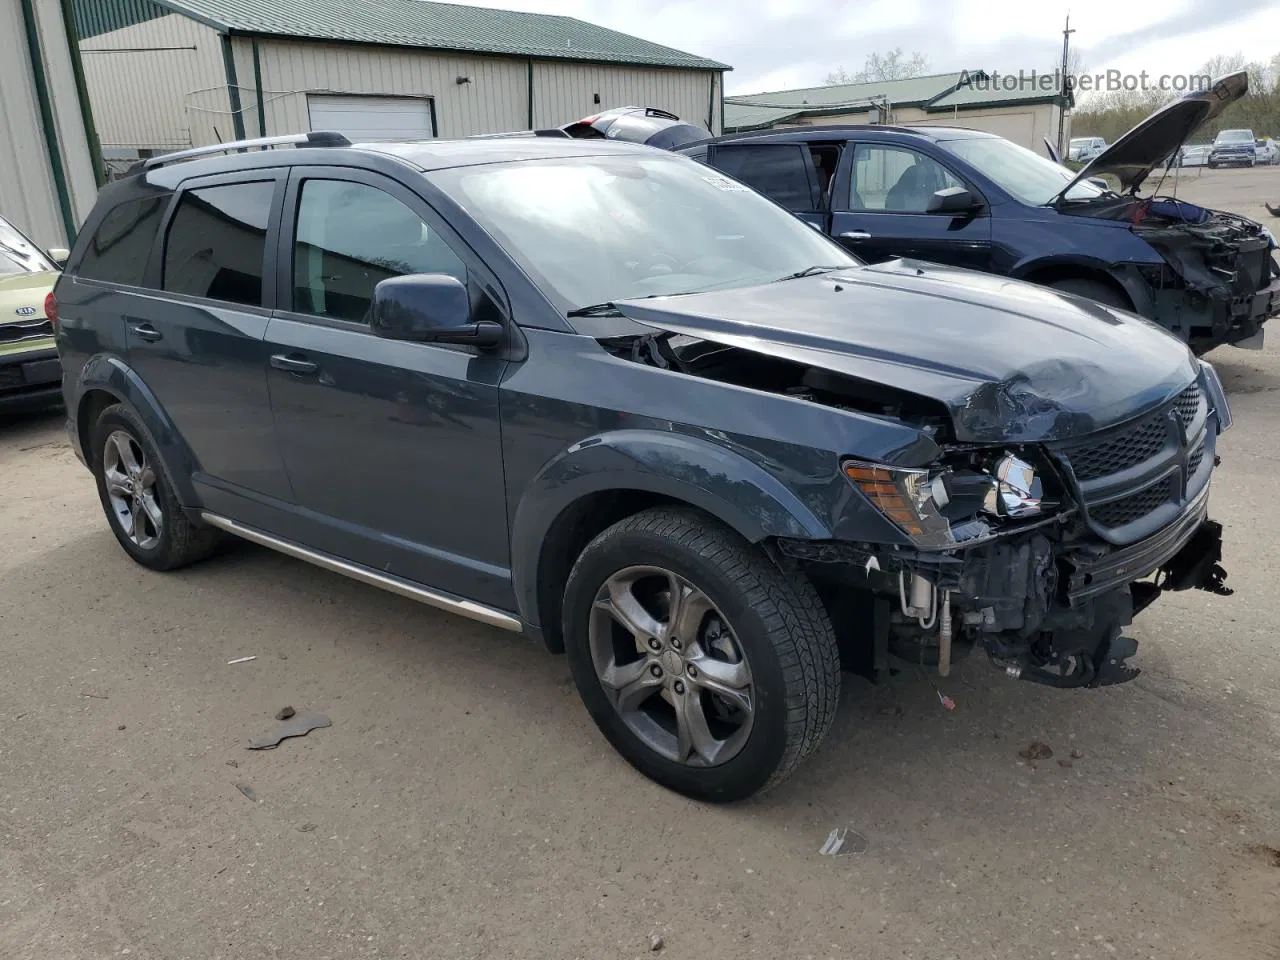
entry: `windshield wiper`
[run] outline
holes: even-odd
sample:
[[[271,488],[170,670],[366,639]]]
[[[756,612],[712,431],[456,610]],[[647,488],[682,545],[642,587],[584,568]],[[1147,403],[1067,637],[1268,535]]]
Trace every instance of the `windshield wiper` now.
[[[567,312],[566,316],[570,318],[589,317],[600,317],[623,316],[612,301],[595,304],[573,309]]]
[[[840,269],[842,268],[838,266],[820,265],[814,265],[778,278],[771,282],[779,282],[813,276]]]

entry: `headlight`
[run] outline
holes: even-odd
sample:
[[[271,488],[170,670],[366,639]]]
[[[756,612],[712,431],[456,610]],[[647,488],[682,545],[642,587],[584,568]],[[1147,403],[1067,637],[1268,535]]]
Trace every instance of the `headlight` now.
[[[1225,390],[1215,369],[1211,364],[1205,361],[1199,361],[1200,367],[1204,377],[1210,407],[1217,414],[1219,435],[1229,429],[1233,422]]]
[[[995,456],[982,470],[963,468],[904,469],[852,460],[843,461],[843,471],[875,508],[895,524],[922,549],[946,547],[989,534],[992,526],[981,517],[1020,519],[1039,515],[1042,510],[1042,486],[1031,465],[1011,454]]]

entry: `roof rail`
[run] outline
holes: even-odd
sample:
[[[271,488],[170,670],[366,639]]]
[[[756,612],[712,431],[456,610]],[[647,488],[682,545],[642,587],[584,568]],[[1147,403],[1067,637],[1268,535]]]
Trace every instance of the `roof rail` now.
[[[562,129],[556,128],[518,131],[470,135],[465,139],[527,138],[538,137],[571,138],[571,135]]]
[[[262,149],[279,146],[312,147],[338,147],[351,145],[350,140],[341,133],[329,131],[313,131],[308,133],[295,134],[239,140],[179,151],[148,158],[135,165],[130,172],[149,170],[174,163],[202,157],[256,148]]]

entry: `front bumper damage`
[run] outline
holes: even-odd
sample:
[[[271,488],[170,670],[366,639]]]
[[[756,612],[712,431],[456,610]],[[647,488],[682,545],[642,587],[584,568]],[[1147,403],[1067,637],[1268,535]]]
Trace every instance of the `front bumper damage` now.
[[[1105,686],[1133,679],[1140,672],[1125,661],[1136,652],[1136,642],[1122,635],[1123,628],[1164,592],[1198,589],[1225,596],[1221,525],[1207,517],[1207,487],[1176,521],[1137,543],[1118,548],[1087,536],[1076,539],[1059,535],[1071,518],[1057,517],[1054,524],[957,552],[926,552],[847,543],[782,540],[777,543],[780,553],[805,567],[838,615],[841,593],[853,587],[870,597],[873,611],[843,609],[857,621],[836,625],[864,635],[867,624],[874,624],[869,666],[875,678],[893,670],[893,660],[936,667],[945,676],[953,659],[980,648],[1010,676],[1060,688]]]

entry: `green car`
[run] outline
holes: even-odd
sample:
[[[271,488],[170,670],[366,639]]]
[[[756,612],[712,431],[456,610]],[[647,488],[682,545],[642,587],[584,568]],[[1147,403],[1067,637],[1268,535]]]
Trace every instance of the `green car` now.
[[[46,313],[45,302],[59,274],[59,266],[69,255],[66,249],[43,251],[4,218],[0,216],[0,411],[44,406],[60,401],[61,367],[53,337],[53,323]]]

